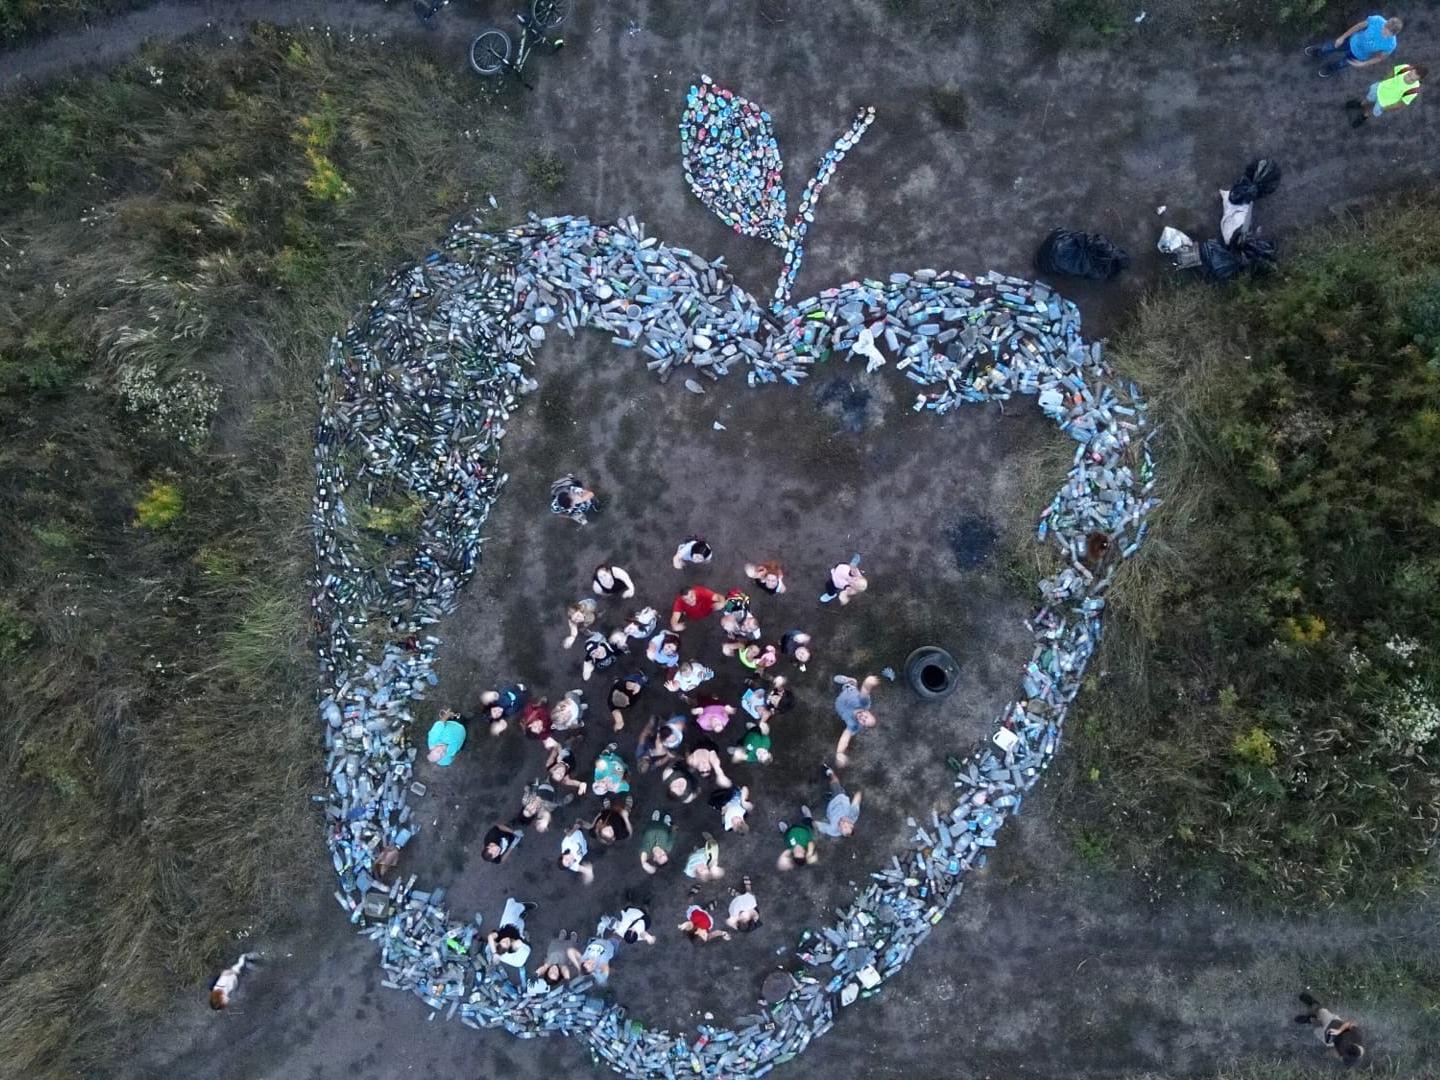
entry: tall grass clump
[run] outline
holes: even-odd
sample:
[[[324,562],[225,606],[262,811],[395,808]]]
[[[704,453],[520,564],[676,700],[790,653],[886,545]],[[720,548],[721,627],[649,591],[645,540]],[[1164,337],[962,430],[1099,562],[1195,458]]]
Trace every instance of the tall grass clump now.
[[[0,233],[11,242],[0,284],[0,764],[0,1050],[7,1075],[77,1079],[122,1059],[136,1024],[206,977],[249,933],[277,927],[320,875],[324,826],[307,799],[319,785],[307,588],[314,384],[328,342],[383,272],[426,253],[466,191],[494,190],[528,160],[475,82],[441,70],[405,45],[368,46],[261,27],[235,47],[182,46],[149,50],[129,68],[9,99],[0,121]],[[398,503],[376,543],[404,535],[410,508]]]

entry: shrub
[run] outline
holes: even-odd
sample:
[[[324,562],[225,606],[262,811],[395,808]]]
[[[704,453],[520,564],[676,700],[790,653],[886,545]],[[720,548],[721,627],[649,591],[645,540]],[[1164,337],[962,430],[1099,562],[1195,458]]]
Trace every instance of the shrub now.
[[[968,122],[968,102],[964,94],[959,88],[952,85],[935,87],[930,90],[929,97],[932,110],[943,126],[957,130],[964,130]]]
[[[548,195],[552,195],[559,191],[568,177],[568,166],[564,161],[554,154],[546,152],[533,155],[526,161],[526,172],[530,182],[538,192]]]
[[[1152,520],[1153,545],[1117,575],[1101,662],[1110,672],[1094,696],[1080,699],[1076,792],[1130,860],[1155,863],[1170,853],[1209,880],[1242,885],[1253,898],[1287,905],[1349,899],[1365,902],[1421,882],[1440,831],[1439,659],[1424,643],[1440,640],[1440,438],[1440,371],[1415,339],[1425,336],[1440,257],[1440,203],[1420,202],[1379,211],[1360,231],[1300,241],[1288,266],[1265,284],[1225,294],[1168,292],[1150,302],[1110,354],[1115,365],[1152,393],[1162,504]],[[1094,767],[1108,778],[1103,803],[1081,779]]]
[[[136,503],[136,525],[153,530],[165,529],[174,524],[180,517],[184,509],[183,496],[177,483],[163,480],[155,480],[150,483],[145,495]]]

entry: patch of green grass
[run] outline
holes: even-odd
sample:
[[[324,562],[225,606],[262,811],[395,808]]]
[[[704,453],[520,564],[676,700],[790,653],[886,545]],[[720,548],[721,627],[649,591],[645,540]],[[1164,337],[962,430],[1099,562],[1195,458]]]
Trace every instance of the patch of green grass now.
[[[554,195],[563,187],[568,177],[568,164],[555,154],[546,152],[531,155],[527,160],[525,167],[527,176],[532,187],[542,195]]]
[[[967,127],[969,110],[968,101],[962,90],[953,85],[931,87],[929,94],[930,107],[942,125],[953,130],[963,130]]]
[[[1440,702],[1440,660],[1424,643],[1440,640],[1440,440],[1440,370],[1418,341],[1440,261],[1440,204],[1421,200],[1385,208],[1348,233],[1327,229],[1294,245],[1287,265],[1272,281],[1223,294],[1201,289],[1166,291],[1149,300],[1109,354],[1118,371],[1144,387],[1164,436],[1155,444],[1161,497],[1146,550],[1117,574],[1098,668],[1109,674],[1077,702],[1076,794],[1088,828],[1107,831],[1126,863],[1183,869],[1261,902],[1295,906],[1340,901],[1368,904],[1425,883],[1440,830]]]
[[[207,975],[247,927],[276,925],[323,870],[323,827],[306,796],[318,787],[307,589],[315,378],[334,335],[383,274],[430,248],[464,192],[493,190],[532,155],[490,106],[493,92],[401,43],[370,46],[263,27],[224,51],[199,43],[154,49],[121,70],[9,98],[0,122],[0,234],[27,238],[0,298],[0,697],[0,759],[9,778],[0,823],[4,878],[0,932],[0,1055],[15,1072],[48,1080],[93,1075],[125,1052],[117,1037]],[[193,443],[159,421],[177,408],[177,385],[219,388],[218,409],[196,421]],[[412,531],[417,521],[400,495],[385,504],[378,539]],[[416,176],[453,201],[414,198]],[[337,170],[317,185],[314,153]]]

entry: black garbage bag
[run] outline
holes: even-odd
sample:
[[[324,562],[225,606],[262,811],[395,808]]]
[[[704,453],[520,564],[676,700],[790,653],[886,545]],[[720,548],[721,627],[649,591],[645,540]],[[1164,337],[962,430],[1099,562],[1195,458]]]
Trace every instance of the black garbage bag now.
[[[1271,159],[1262,158],[1251,162],[1245,171],[1244,178],[1255,186],[1257,198],[1263,198],[1273,193],[1279,186],[1282,173],[1280,167]]]
[[[1247,167],[1243,175],[1233,183],[1229,191],[1228,200],[1233,205],[1241,205],[1251,203],[1272,193],[1278,188],[1281,177],[1281,169],[1273,160],[1261,158],[1251,162]]]
[[[1040,273],[1069,275],[1096,280],[1112,280],[1130,266],[1130,258],[1125,251],[1102,235],[1056,229],[1049,234],[1036,253],[1035,266]]]
[[[1244,258],[1243,253],[1231,250],[1218,239],[1212,239],[1202,242],[1200,250],[1201,265],[1208,279],[1216,281],[1228,281],[1238,276],[1244,267]]]
[[[1273,268],[1276,258],[1277,249],[1275,241],[1252,236],[1247,236],[1240,245],[1240,250],[1245,263],[1252,269],[1263,269],[1267,270]]]

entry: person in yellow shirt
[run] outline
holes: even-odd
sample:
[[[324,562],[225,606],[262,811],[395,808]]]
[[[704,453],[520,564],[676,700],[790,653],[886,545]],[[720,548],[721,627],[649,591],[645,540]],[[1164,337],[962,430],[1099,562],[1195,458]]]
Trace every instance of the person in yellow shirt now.
[[[1358,127],[1371,115],[1377,117],[1412,104],[1418,97],[1423,81],[1428,74],[1428,69],[1420,65],[1396,65],[1389,77],[1371,85],[1364,100],[1353,99],[1346,102],[1346,108],[1352,114],[1351,127]]]

